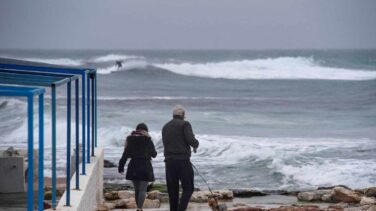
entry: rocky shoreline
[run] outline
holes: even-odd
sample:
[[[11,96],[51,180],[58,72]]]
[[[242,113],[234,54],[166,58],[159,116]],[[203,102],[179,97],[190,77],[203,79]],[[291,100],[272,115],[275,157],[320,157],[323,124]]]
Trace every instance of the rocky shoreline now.
[[[251,189],[240,189],[214,190],[213,194],[220,199],[221,203],[226,203],[228,210],[235,211],[362,211],[376,211],[376,187],[360,189],[354,189],[341,185],[327,187],[320,187],[316,190],[302,191],[291,191],[277,190],[273,191],[267,190],[263,191]],[[136,204],[134,198],[133,186],[126,184],[104,183],[104,202],[98,205],[97,211],[104,211],[116,209],[136,209]],[[168,211],[168,197],[166,185],[161,183],[151,183],[148,188],[147,197],[145,201],[144,208],[159,208],[164,207]],[[196,189],[191,198],[190,207],[196,207],[192,210],[211,210],[207,203],[211,197],[210,191]],[[114,173],[116,165],[110,162],[105,162],[105,168],[110,171],[105,172],[105,179],[111,180],[117,177]]]
[[[338,186],[317,188],[317,190],[297,192],[280,191],[276,192],[270,191],[261,191],[249,189],[214,190],[213,194],[220,199],[220,201],[226,203],[228,210],[235,211],[347,211],[354,211],[359,210],[372,211],[376,211],[376,187],[361,189],[357,189],[353,190],[345,186]],[[104,211],[116,209],[135,209],[136,207],[132,186],[111,184],[105,183],[104,196],[105,200],[103,204],[98,205],[97,211]],[[164,184],[150,184],[148,188],[147,198],[145,201],[144,208],[159,208],[168,202],[168,195]],[[211,210],[207,204],[211,196],[210,191],[202,190],[196,190],[191,197],[191,207],[200,204],[203,208],[197,210]],[[290,200],[285,202],[267,204],[268,202],[257,203],[258,199],[272,196],[288,196]],[[292,199],[296,198],[296,203]]]

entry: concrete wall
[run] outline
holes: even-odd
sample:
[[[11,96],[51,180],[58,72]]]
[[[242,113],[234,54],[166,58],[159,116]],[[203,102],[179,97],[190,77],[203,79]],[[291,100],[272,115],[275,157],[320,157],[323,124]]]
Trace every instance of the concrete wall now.
[[[14,149],[15,154],[10,157],[6,156],[4,158],[4,152],[7,149],[0,149],[0,192],[4,193],[8,193],[23,192],[27,191],[27,186],[26,182],[27,178],[26,176],[26,172],[28,165],[27,157],[28,151],[25,149]],[[34,157],[34,190],[36,191],[38,188],[38,150],[34,149],[33,155]],[[18,161],[17,157],[23,160],[23,163]],[[19,187],[20,184],[23,187]],[[11,187],[9,188],[5,186]]]
[[[66,191],[63,195],[57,206],[57,210],[68,211],[91,211],[95,210],[97,203],[102,202],[103,200],[103,171],[104,153],[102,148],[96,148],[95,153],[96,157],[91,157],[91,163],[86,165],[86,175],[80,175],[80,190],[75,190],[75,175],[72,176],[71,183],[70,204],[72,205],[69,207],[65,206],[66,204]],[[80,170],[83,169],[80,164]]]

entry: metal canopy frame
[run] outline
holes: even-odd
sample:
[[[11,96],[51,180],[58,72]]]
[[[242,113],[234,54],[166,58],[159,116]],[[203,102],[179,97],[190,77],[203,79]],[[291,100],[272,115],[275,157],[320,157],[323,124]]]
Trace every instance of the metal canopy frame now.
[[[76,189],[79,190],[79,102],[79,76],[81,76],[82,86],[82,175],[86,175],[86,161],[85,157],[87,156],[87,163],[90,163],[90,102],[92,105],[92,129],[91,131],[92,151],[91,155],[94,156],[94,146],[97,147],[97,89],[97,77],[95,69],[79,68],[73,68],[36,63],[10,59],[0,59],[0,83],[23,85],[44,86],[51,87],[52,127],[52,207],[56,208],[56,87],[65,84],[67,84],[67,144],[67,194],[66,205],[70,206],[70,138],[71,88],[71,82],[75,80],[76,126],[76,185]],[[87,81],[87,139],[85,139],[86,130],[85,119],[86,98],[85,87],[86,79]],[[92,94],[90,98],[90,78],[91,82]],[[84,147],[87,140],[87,151]]]
[[[34,192],[33,188],[34,180],[34,152],[33,127],[34,117],[33,112],[34,106],[33,104],[34,96],[38,96],[39,123],[39,144],[38,185],[38,209],[43,211],[44,189],[44,129],[44,98],[45,88],[16,87],[8,86],[0,86],[0,96],[11,97],[27,97],[28,128],[28,171],[27,182],[28,180],[27,189],[27,201],[28,211],[34,210]]]

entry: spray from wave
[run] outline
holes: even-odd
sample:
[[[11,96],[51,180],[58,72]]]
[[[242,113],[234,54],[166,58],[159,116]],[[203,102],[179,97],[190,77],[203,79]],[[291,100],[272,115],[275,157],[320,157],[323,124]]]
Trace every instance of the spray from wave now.
[[[369,80],[376,79],[376,71],[355,70],[340,68],[326,67],[318,65],[312,58],[300,57],[281,57],[277,58],[259,59],[251,60],[227,61],[212,63],[171,63],[157,64],[156,66],[173,72],[178,74],[192,76],[211,78],[234,79],[308,79],[331,80]]]
[[[143,57],[132,55],[114,54],[107,54],[109,55],[101,56],[97,57],[91,60],[92,62],[99,63],[108,62],[112,62],[120,60],[121,62],[121,60],[138,59],[143,59]]]

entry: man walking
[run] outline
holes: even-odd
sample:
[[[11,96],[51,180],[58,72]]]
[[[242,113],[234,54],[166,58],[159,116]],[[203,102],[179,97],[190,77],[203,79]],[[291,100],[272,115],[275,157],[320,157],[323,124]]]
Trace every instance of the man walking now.
[[[164,151],[166,171],[166,178],[170,204],[170,211],[186,211],[189,201],[194,189],[194,174],[191,162],[190,163],[191,149],[192,146],[194,153],[200,144],[193,134],[192,128],[189,122],[184,120],[185,116],[185,111],[183,107],[178,105],[173,108],[173,119],[164,126],[162,130],[162,138],[164,147]],[[180,180],[183,191],[179,202],[179,182]]]

